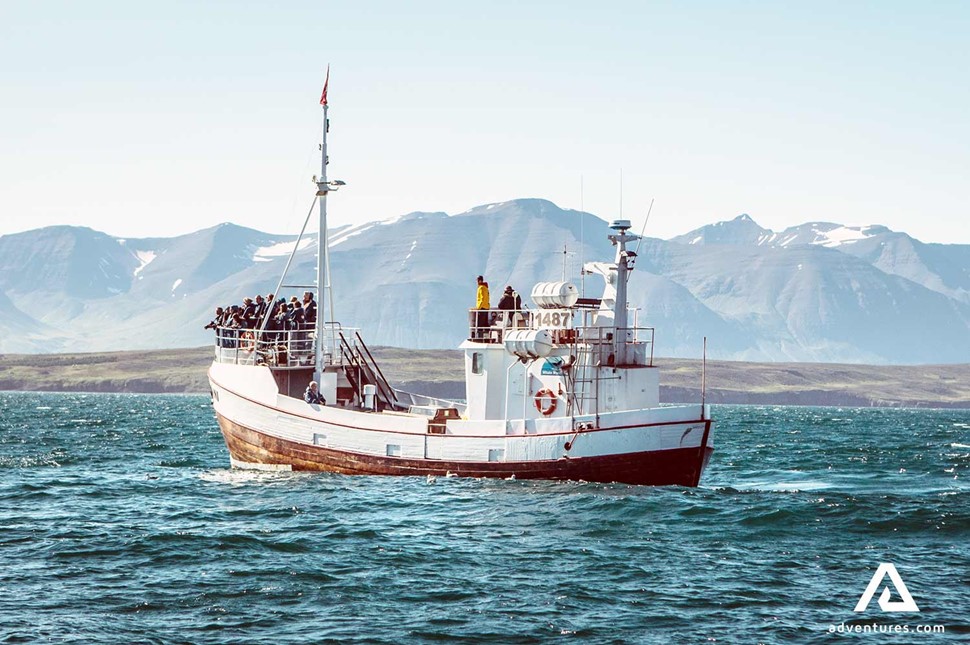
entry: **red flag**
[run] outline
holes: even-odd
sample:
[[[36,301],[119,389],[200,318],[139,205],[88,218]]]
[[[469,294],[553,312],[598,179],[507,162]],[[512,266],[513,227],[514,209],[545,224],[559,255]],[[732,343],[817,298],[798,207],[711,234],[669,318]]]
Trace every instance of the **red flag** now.
[[[329,65],[328,65],[325,83],[323,89],[320,101],[320,105],[325,106],[327,105],[327,92],[329,80]]]

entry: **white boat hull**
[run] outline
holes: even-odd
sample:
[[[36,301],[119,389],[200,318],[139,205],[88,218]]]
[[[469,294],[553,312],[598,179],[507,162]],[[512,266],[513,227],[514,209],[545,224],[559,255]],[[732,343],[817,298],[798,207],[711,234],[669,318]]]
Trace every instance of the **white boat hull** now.
[[[371,413],[328,406],[309,405],[300,400],[279,394],[268,368],[214,363],[209,372],[215,411],[234,466],[266,469],[324,471],[351,474],[410,475],[448,475],[529,479],[561,479],[638,484],[696,486],[713,450],[710,414],[699,405],[652,408],[573,418],[475,421],[450,420],[444,434],[429,433],[428,419],[414,415]],[[588,428],[576,431],[581,423]]]

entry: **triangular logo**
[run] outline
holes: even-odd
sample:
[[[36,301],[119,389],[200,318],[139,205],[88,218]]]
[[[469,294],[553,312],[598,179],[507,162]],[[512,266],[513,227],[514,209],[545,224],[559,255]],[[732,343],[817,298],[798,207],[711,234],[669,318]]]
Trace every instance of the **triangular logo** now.
[[[885,612],[919,612],[919,609],[893,564],[889,563],[881,563],[854,609],[855,613],[865,611],[878,588],[882,583],[887,574],[895,588],[897,593],[901,600],[897,601],[890,601],[891,594],[888,584],[884,589],[878,600],[879,608]]]

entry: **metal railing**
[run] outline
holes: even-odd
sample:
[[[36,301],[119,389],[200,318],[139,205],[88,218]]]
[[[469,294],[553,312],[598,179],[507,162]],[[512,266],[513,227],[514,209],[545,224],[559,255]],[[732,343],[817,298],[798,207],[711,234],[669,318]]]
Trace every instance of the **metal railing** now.
[[[571,351],[575,357],[572,370],[564,372],[568,405],[571,414],[595,414],[599,423],[601,382],[617,379],[616,370],[602,368],[623,367],[653,367],[654,329],[641,327],[621,328],[617,330],[619,339],[614,339],[613,327],[590,326],[577,328],[574,335],[575,341]]]
[[[490,343],[501,343],[504,331],[509,329],[532,328],[532,310],[469,309],[468,314],[469,333],[468,340]]]
[[[637,360],[631,364],[652,366],[655,329],[638,325],[638,311],[632,307],[630,311],[634,326],[615,329],[618,339],[614,342],[614,326],[596,324],[599,311],[590,309],[486,310],[468,309],[469,340],[493,344],[502,343],[506,331],[514,329],[547,329],[551,332],[554,344],[567,345],[584,344],[603,347],[617,347],[621,344],[630,348],[629,355]],[[604,365],[609,355],[604,354]],[[649,352],[643,353],[640,346]]]
[[[219,326],[215,328],[214,353],[216,362],[246,365],[264,365],[276,368],[296,368],[315,367],[315,347],[317,336],[313,325],[305,324],[293,329],[279,330],[265,330]],[[322,343],[324,365],[343,365],[344,358],[339,351],[335,354],[331,348],[339,348],[341,335],[346,333],[356,347],[355,329],[343,328],[338,322],[324,324]]]
[[[386,406],[393,409],[401,409],[405,407],[397,401],[396,392],[386,378],[357,330],[353,330],[353,335],[348,338],[341,334],[339,347],[340,355],[340,364],[344,366],[344,371],[350,386],[354,391],[360,401],[364,401],[363,386],[370,384],[375,386],[378,399]]]

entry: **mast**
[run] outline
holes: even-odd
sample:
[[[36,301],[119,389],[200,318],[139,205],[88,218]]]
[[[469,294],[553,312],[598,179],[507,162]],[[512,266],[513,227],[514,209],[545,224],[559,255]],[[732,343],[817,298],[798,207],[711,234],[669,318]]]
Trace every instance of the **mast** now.
[[[329,65],[320,102],[323,112],[323,121],[321,151],[321,167],[320,176],[316,178],[317,194],[319,201],[319,224],[317,266],[317,316],[315,326],[316,339],[315,348],[315,380],[320,381],[324,369],[323,358],[324,354],[326,297],[329,287],[327,282],[329,265],[327,214],[327,194],[343,182],[329,182],[327,178],[328,155],[327,150],[327,136],[329,128],[327,93],[329,78]],[[333,319],[333,310],[332,293],[330,293],[330,315]]]
[[[629,261],[636,254],[626,249],[627,243],[637,240],[639,236],[628,233],[631,224],[629,220],[615,220],[609,225],[616,233],[608,237],[616,247],[615,265],[617,271],[615,304],[614,311],[614,331],[615,365],[624,365],[628,362],[626,343],[632,340],[632,330],[628,327],[627,308],[627,287],[631,268]]]

